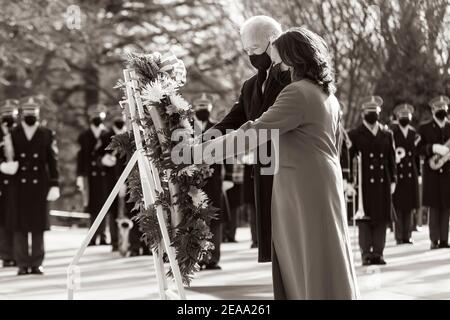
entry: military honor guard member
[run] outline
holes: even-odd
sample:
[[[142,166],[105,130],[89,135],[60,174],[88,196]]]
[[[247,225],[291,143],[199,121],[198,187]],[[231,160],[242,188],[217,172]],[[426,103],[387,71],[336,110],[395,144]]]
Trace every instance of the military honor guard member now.
[[[18,162],[19,166],[16,176],[17,181],[17,210],[14,225],[14,246],[15,258],[19,268],[18,275],[30,274],[44,274],[42,265],[45,253],[44,240],[44,231],[49,230],[49,221],[48,202],[57,200],[60,195],[59,187],[58,156],[58,151],[54,132],[40,125],[40,107],[32,97],[22,105],[21,124],[12,130],[11,134],[15,157]],[[31,249],[29,242],[31,237]]]
[[[419,146],[420,153],[424,156],[425,160],[423,168],[423,205],[429,208],[429,224],[431,245],[431,249],[444,248],[449,248],[448,240],[449,232],[450,200],[450,164],[448,160],[450,159],[450,125],[448,121],[448,106],[450,99],[446,96],[439,96],[432,99],[429,103],[432,114],[432,120],[424,124],[419,127],[419,132],[421,139]]]
[[[193,105],[195,113],[194,120],[194,128],[196,133],[203,133],[214,126],[216,124],[210,120],[210,114],[213,107],[211,99],[206,96],[207,95],[203,93],[201,97],[193,101]],[[220,209],[222,201],[222,184],[223,180],[222,175],[222,164],[215,164],[210,167],[213,169],[213,173],[207,182],[203,189],[207,195],[213,207]],[[221,218],[222,210],[220,210],[217,219],[212,219],[210,223],[210,230],[213,236],[211,240],[215,247],[212,251],[211,259],[202,263],[202,268],[207,269],[222,269],[219,265],[220,257],[220,249],[222,238]]]
[[[359,224],[359,243],[362,254],[362,259],[363,265],[378,264],[386,264],[383,255],[385,244],[386,232],[387,226],[391,219],[392,209],[392,194],[395,190],[396,178],[396,170],[394,144],[392,133],[387,127],[379,122],[379,117],[383,101],[381,97],[377,96],[371,96],[362,103],[362,111],[363,123],[358,127],[349,132],[349,137],[351,141],[350,155],[352,159],[360,152],[362,166],[361,170],[362,176],[362,198],[364,213],[364,217]]]
[[[397,170],[397,183],[395,192],[393,195],[393,201],[396,214],[395,229],[395,237],[398,244],[412,244],[411,234],[412,230],[412,213],[419,208],[419,186],[418,182],[420,173],[420,158],[417,147],[420,141],[420,136],[414,128],[410,124],[413,117],[414,107],[409,104],[400,104],[393,109],[399,124],[393,126],[393,132],[395,147]]]
[[[106,168],[104,164],[105,160],[102,161],[104,155],[105,141],[110,136],[106,128],[103,123],[106,117],[106,108],[100,105],[89,107],[88,113],[90,122],[90,127],[79,135],[78,142],[80,147],[77,160],[77,185],[79,190],[83,192],[85,197],[87,196],[87,211],[91,217],[91,224],[94,222],[108,196],[107,192],[107,188]],[[97,238],[100,238],[100,245],[107,245],[107,237],[105,231],[105,222],[103,220],[89,245],[97,245]],[[115,166],[114,159],[110,159],[111,166]]]
[[[18,167],[18,162],[14,160],[14,152],[10,132],[16,125],[18,113],[18,101],[14,100],[6,100],[5,104],[0,107],[0,120],[1,124],[0,133],[0,257],[3,261],[3,267],[11,267],[16,266],[13,249],[13,219],[15,215],[17,191],[15,184],[15,177]]]

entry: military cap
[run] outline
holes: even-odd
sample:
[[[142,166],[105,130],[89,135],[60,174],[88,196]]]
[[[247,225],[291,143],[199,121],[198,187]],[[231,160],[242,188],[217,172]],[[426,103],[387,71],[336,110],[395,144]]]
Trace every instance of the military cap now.
[[[370,96],[368,97],[362,101],[362,103],[361,107],[363,111],[375,111],[379,112],[381,111],[381,107],[383,103],[383,99],[379,96]]]

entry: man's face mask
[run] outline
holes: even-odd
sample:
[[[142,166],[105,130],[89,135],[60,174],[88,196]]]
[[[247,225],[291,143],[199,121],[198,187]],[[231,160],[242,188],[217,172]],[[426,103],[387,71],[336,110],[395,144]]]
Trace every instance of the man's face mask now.
[[[117,120],[115,121],[114,122],[114,126],[118,129],[120,130],[124,127],[125,123],[123,120]]]
[[[27,125],[32,126],[37,122],[37,117],[34,115],[28,115],[24,116],[24,121]]]
[[[208,109],[200,109],[196,111],[195,114],[198,120],[203,121],[207,121],[209,119],[210,111],[209,113]]]
[[[368,123],[373,125],[374,124],[379,120],[379,115],[378,113],[373,111],[374,112],[368,112],[364,117],[365,121],[369,122]]]
[[[99,127],[100,125],[100,123],[101,125],[103,121],[101,117],[96,117],[92,118],[91,122],[94,126]]]
[[[251,61],[252,66],[259,70],[268,70],[272,63],[272,61],[270,57],[267,52],[268,46],[269,48],[270,42],[266,47],[265,51],[261,54],[255,54],[249,55],[250,63]]]
[[[447,117],[447,110],[443,109],[439,109],[434,112],[435,117],[440,120],[442,121],[443,120]]]
[[[405,127],[409,125],[411,120],[410,119],[409,117],[402,117],[400,118],[399,119],[399,124],[403,127]]]
[[[3,117],[2,118],[2,123],[5,123],[8,128],[12,128],[15,122],[15,118],[12,116],[5,116]]]

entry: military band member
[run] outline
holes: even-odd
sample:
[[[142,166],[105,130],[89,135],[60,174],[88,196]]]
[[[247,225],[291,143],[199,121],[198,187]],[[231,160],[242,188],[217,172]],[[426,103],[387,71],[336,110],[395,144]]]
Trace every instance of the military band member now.
[[[432,120],[420,126],[419,131],[421,138],[419,145],[419,149],[421,153],[425,158],[425,162],[423,168],[423,205],[429,208],[429,224],[431,244],[431,249],[444,248],[449,248],[448,240],[450,208],[450,163],[446,161],[439,164],[435,159],[449,159],[450,133],[450,125],[447,118],[448,106],[450,99],[445,96],[437,96],[429,102],[433,116]]]
[[[392,127],[396,152],[397,174],[397,184],[395,192],[393,195],[393,201],[397,219],[395,222],[395,237],[398,244],[412,244],[411,234],[412,230],[412,217],[413,211],[419,209],[419,187],[418,182],[420,166],[420,158],[417,151],[417,147],[420,141],[420,136],[410,124],[414,113],[414,107],[409,104],[400,104],[393,109],[398,123]]]
[[[14,100],[7,100],[4,105],[0,108],[0,119],[1,123],[0,134],[0,257],[3,261],[3,267],[12,267],[16,265],[14,258],[13,245],[13,219],[15,215],[17,191],[15,184],[15,177],[18,167],[18,162],[14,160],[14,152],[10,133],[16,124],[18,112],[18,101]]]
[[[195,132],[199,134],[205,132],[215,125],[210,119],[210,115],[212,108],[212,101],[204,93],[201,97],[193,101],[193,106],[195,111],[194,124]],[[215,164],[210,167],[213,169],[213,174],[208,180],[203,189],[207,195],[213,207],[220,209],[222,201],[222,164]],[[222,212],[218,212],[217,219],[212,219],[209,226],[212,234],[212,242],[215,248],[212,252],[211,260],[202,262],[202,268],[207,269],[222,269],[219,265],[220,257],[220,249],[222,238],[222,230],[221,225],[222,221],[221,216]]]
[[[88,112],[90,123],[90,128],[80,134],[78,141],[80,147],[77,160],[77,185],[79,190],[83,192],[85,197],[87,196],[87,205],[86,209],[91,218],[91,224],[94,222],[107,198],[107,190],[106,169],[102,161],[104,154],[105,140],[108,133],[103,123],[106,117],[106,108],[100,105],[90,107]],[[97,245],[97,238],[100,238],[100,245],[107,245],[107,239],[105,229],[105,220],[103,220],[92,239],[89,245]]]
[[[361,249],[363,265],[376,264],[386,264],[383,255],[385,245],[386,229],[388,224],[391,219],[392,207],[392,194],[395,188],[396,178],[396,170],[393,137],[391,131],[384,125],[379,122],[379,117],[383,100],[378,96],[371,96],[362,103],[362,110],[363,124],[348,133],[352,144],[350,152],[352,160],[359,152],[361,156],[362,168],[362,196],[364,213],[365,217],[359,224],[359,244]]]
[[[39,106],[31,97],[27,102],[22,105],[22,121],[20,125],[13,129],[11,134],[14,150],[15,158],[20,164],[16,175],[17,183],[17,200],[18,198],[16,217],[14,224],[14,247],[15,257],[19,268],[18,275],[30,274],[44,274],[42,265],[45,253],[44,240],[44,231],[49,230],[48,201],[54,201],[58,199],[60,194],[59,187],[59,175],[57,163],[58,151],[54,132],[40,125]],[[31,249],[28,240],[31,233]]]

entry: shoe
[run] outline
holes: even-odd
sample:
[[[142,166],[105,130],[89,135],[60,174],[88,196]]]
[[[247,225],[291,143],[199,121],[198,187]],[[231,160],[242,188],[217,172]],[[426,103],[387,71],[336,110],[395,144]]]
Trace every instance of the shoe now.
[[[117,252],[118,250],[118,246],[113,245],[112,248],[112,252]]]
[[[448,241],[441,241],[439,245],[439,248],[450,248],[450,244],[449,246]]]
[[[252,243],[250,248],[253,249],[254,248],[258,248],[258,244],[253,242],[254,243]]]
[[[363,266],[367,266],[372,264],[371,258],[367,257],[365,258],[363,258],[362,263]]]
[[[144,247],[142,251],[142,255],[148,256],[152,256],[153,254],[151,250],[147,247]]]
[[[204,269],[207,270],[221,270],[222,268],[216,263],[212,263],[210,264],[206,264]]]
[[[407,239],[402,241],[404,242],[402,243],[407,244],[413,244],[414,243],[412,239]]]
[[[439,247],[438,241],[432,241],[430,247],[431,250],[438,249]]]
[[[131,250],[130,253],[130,257],[135,257],[140,255],[140,254],[139,250]]]
[[[405,244],[404,243],[404,241],[402,240],[396,240],[397,245]]]
[[[18,272],[19,277],[21,275],[27,275],[28,273],[28,267],[19,267]]]
[[[91,239],[91,240],[88,245],[89,246],[96,246],[96,239],[95,238]]]
[[[108,245],[108,243],[105,238],[101,238],[100,241],[100,245]]]
[[[372,259],[372,264],[375,265],[385,265],[387,264],[383,257],[375,257],[373,258]]]
[[[40,267],[31,267],[31,269],[30,274],[41,275],[45,274],[44,273],[44,270],[42,266],[38,266]]]
[[[3,266],[4,268],[11,267],[15,267],[17,265],[15,261],[13,260],[3,260]]]

